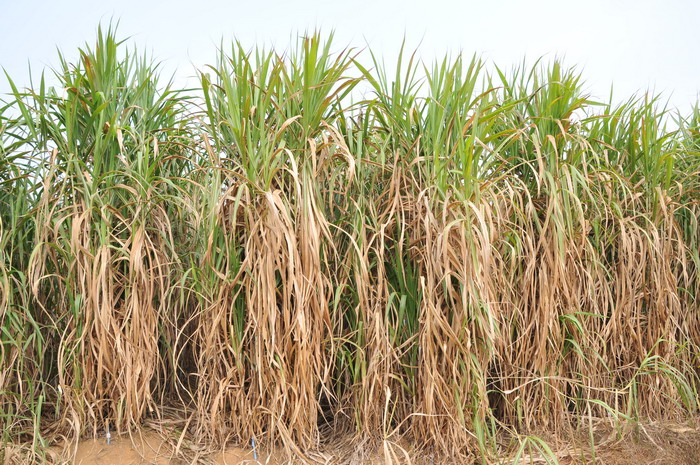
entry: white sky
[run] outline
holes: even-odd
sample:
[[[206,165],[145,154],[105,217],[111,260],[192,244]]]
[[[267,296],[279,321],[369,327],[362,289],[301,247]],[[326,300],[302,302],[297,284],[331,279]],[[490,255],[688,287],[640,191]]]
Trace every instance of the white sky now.
[[[681,110],[687,111],[700,91],[700,2],[689,0],[650,1],[646,0],[535,0],[531,1],[503,0],[460,1],[454,0],[395,1],[379,0],[330,1],[294,0],[252,0],[246,1],[182,0],[158,1],[138,0],[103,1],[95,0],[0,0],[0,63],[20,86],[28,85],[27,63],[31,62],[34,74],[45,66],[56,65],[56,46],[73,57],[78,46],[94,39],[98,22],[109,23],[111,17],[120,21],[119,33],[123,36],[130,36],[140,49],[150,51],[180,77],[193,76],[193,66],[212,62],[219,41],[237,37],[246,45],[273,43],[285,48],[295,34],[318,27],[325,31],[336,30],[336,46],[352,45],[360,48],[368,44],[391,63],[405,34],[411,49],[421,43],[419,55],[428,61],[437,55],[461,50],[470,55],[475,52],[505,68],[529,58],[562,56],[566,65],[575,65],[582,69],[588,90],[597,96],[606,97],[613,82],[617,98],[626,97],[639,90],[651,89],[660,92]],[[0,81],[0,92],[5,93],[9,88],[3,77]]]

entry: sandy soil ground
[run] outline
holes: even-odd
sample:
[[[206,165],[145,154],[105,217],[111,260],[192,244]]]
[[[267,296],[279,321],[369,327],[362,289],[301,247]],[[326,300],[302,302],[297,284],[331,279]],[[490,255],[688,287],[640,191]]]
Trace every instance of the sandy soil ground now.
[[[642,427],[620,439],[615,435],[598,432],[596,441],[600,444],[596,449],[594,458],[589,446],[574,441],[570,444],[562,444],[555,449],[560,465],[596,464],[601,465],[700,465],[700,429],[684,425],[665,425],[651,424]],[[191,463],[212,463],[218,465],[256,465],[260,464],[281,465],[286,462],[280,458],[281,454],[268,454],[260,452],[256,461],[252,450],[231,447],[217,453],[186,454],[190,459],[175,458],[173,446],[156,433],[147,432],[137,437],[116,437],[108,445],[104,439],[83,441],[78,444],[73,464],[78,465],[183,465]],[[520,461],[520,464],[547,464],[542,457],[532,457]],[[358,465],[365,462],[353,460],[349,457],[339,462],[322,460],[317,463],[344,463],[350,465]],[[369,461],[374,464],[386,463],[380,455]],[[513,464],[512,460],[503,457],[501,464]]]
[[[111,440],[109,446],[104,439],[82,441],[78,446],[74,461],[75,465],[183,465],[191,462],[182,458],[173,458],[174,454],[171,444],[165,442],[161,436],[155,433],[145,433],[138,438],[121,437]],[[234,447],[228,447],[227,449],[218,453],[192,457],[192,461],[213,463],[217,465],[240,465],[247,464],[254,465],[261,464],[278,465],[279,461],[272,455],[263,453],[259,454],[256,461],[252,450],[246,450]]]

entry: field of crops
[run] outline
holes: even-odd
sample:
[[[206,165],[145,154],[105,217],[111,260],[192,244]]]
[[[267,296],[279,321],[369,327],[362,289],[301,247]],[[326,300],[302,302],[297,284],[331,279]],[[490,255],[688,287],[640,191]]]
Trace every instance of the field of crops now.
[[[13,91],[0,106],[0,449],[4,463],[42,461],[47,447],[61,440],[137,430],[148,419],[179,418],[179,431],[201,444],[275,444],[296,458],[337,436],[359,444],[409,443],[448,462],[493,462],[507,450],[547,452],[548,446],[531,433],[584,428],[597,418],[622,426],[643,420],[686,419],[698,414],[700,362],[700,110],[685,116],[664,109],[663,101],[644,95],[619,103],[603,103],[584,94],[580,74],[556,61],[502,70],[477,58],[454,56],[428,64],[404,49],[396,68],[367,50],[344,49],[321,33],[305,37],[284,52],[224,44],[215,64],[200,70],[198,89],[173,89],[151,59],[120,43],[113,29],[102,29],[74,62],[60,55],[57,68],[31,84],[10,81]]]

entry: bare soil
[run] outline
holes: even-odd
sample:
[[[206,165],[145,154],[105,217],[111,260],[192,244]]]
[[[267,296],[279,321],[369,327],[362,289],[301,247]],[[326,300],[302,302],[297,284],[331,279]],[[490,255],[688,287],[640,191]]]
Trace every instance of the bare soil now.
[[[593,436],[597,445],[594,452],[582,437],[567,444],[560,444],[554,449],[560,465],[647,465],[700,465],[700,428],[677,424],[647,424],[622,435],[612,429],[605,431],[597,430]],[[190,445],[185,455],[175,452],[176,445],[154,432],[145,432],[138,436],[114,438],[109,445],[102,439],[81,441],[73,451],[75,459],[67,461],[76,465],[183,465],[191,463],[207,463],[219,465],[256,465],[260,464],[281,465],[289,462],[284,460],[281,453],[268,453],[260,451],[256,461],[252,450],[233,447],[214,453],[207,451],[196,452]],[[395,460],[384,460],[381,450],[372,457],[360,459],[351,451],[316,457],[313,461],[320,464],[345,464],[349,465],[395,463]],[[533,457],[522,458],[519,464],[547,464],[543,457]],[[500,463],[511,465],[513,461],[504,456]],[[339,460],[328,457],[345,457]]]

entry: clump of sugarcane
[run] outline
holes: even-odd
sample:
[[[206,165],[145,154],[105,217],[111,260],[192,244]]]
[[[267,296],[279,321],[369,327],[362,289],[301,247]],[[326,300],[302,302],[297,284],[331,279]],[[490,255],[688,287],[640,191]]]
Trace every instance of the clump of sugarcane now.
[[[199,89],[179,90],[160,77],[158,64],[126,47],[111,28],[99,31],[96,44],[82,48],[75,63],[62,56],[52,75],[25,89],[15,83],[0,112],[0,404],[5,460],[39,460],[55,438],[102,434],[108,424],[116,434],[140,428],[146,419],[176,413],[186,419],[187,433],[207,444],[278,444],[300,457],[334,435],[348,435],[360,444],[383,444],[388,455],[404,440],[445,457],[490,457],[503,453],[500,434],[526,438],[518,444],[547,453],[547,445],[527,435],[537,426],[557,429],[594,416],[612,416],[620,424],[645,418],[677,417],[697,413],[700,333],[698,109],[688,117],[677,116],[651,95],[599,103],[582,91],[580,74],[556,61],[506,70],[460,55],[426,63],[403,49],[393,70],[373,53],[334,49],[333,36],[307,35],[289,52],[222,44],[215,64],[199,71]]]

